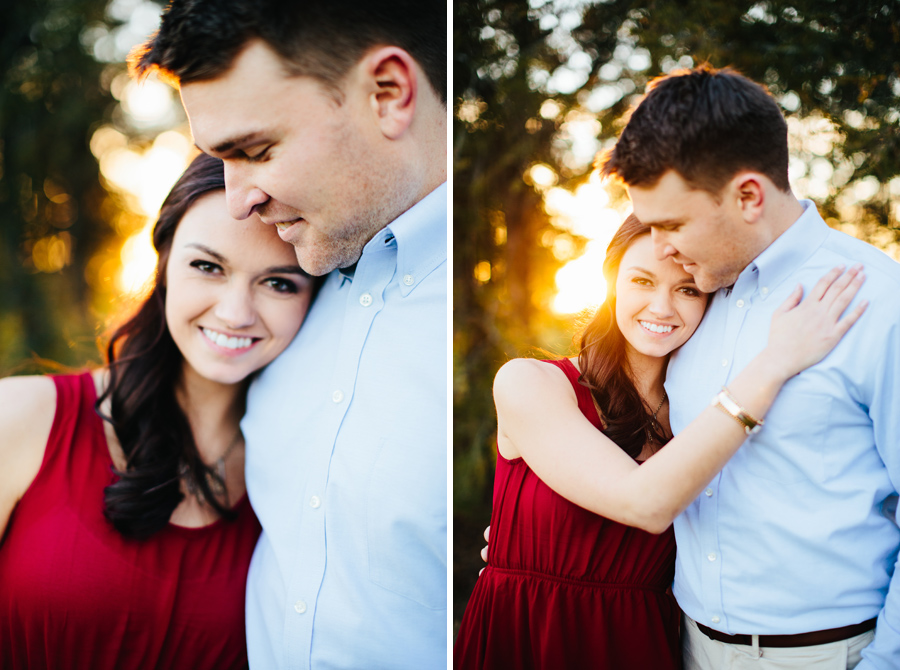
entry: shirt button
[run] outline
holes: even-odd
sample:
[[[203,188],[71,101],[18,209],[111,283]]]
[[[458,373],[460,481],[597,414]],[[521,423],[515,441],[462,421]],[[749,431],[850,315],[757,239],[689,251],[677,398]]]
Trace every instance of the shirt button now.
[[[716,560],[717,556],[715,553],[709,553],[707,557],[710,562],[714,562]]]
[[[408,286],[410,286],[414,283],[414,279],[412,275],[408,274],[406,274],[403,278],[403,283]]]
[[[368,292],[361,295],[359,299],[360,304],[364,307],[367,307],[371,305],[373,301],[372,295]]]
[[[760,290],[760,291],[764,296],[768,294],[769,290],[767,287],[762,287]]]
[[[321,499],[317,496],[313,495],[310,499],[309,503],[312,508],[319,508],[321,504]]]
[[[708,497],[712,497],[713,493],[713,491],[711,488],[707,488],[704,493]]]
[[[713,615],[715,616],[711,617],[711,622],[715,624],[719,623],[720,621],[720,617],[717,615]]]
[[[332,395],[332,399],[334,403],[340,403],[343,399],[344,396],[341,390],[335,390]]]
[[[307,610],[307,606],[305,602],[299,599],[294,605],[294,610],[299,614],[304,614]]]
[[[738,308],[742,308],[744,305],[744,301],[741,299],[740,299],[736,301],[736,305]]]
[[[722,367],[726,367],[728,365],[728,361],[727,359],[723,359],[722,362]]]

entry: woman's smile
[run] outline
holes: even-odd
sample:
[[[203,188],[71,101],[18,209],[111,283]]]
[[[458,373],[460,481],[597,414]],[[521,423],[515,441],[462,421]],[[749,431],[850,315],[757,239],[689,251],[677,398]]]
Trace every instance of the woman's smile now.
[[[205,327],[200,327],[200,330],[203,335],[216,350],[225,349],[227,353],[244,353],[254,346],[262,338],[258,338],[243,336],[229,336],[228,334]]]

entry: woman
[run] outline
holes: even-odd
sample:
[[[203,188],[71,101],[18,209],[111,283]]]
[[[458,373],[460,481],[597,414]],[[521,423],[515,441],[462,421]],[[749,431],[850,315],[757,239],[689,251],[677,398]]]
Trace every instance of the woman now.
[[[709,407],[677,437],[669,439],[667,398],[663,386],[668,355],[692,335],[703,315],[709,297],[698,290],[691,276],[672,260],[656,260],[648,228],[632,216],[623,223],[610,244],[603,268],[608,284],[606,300],[583,333],[578,360],[544,361],[519,359],[508,362],[498,373],[493,388],[498,417],[498,450],[489,563],[477,583],[460,628],[453,656],[456,668],[680,668],[677,606],[667,590],[673,579],[675,547],[671,523],[736,452],[747,436],[740,417],[722,407]],[[839,319],[864,279],[856,267],[844,274],[837,268],[823,278],[802,303],[800,286],[773,317],[768,347],[730,383],[728,391],[748,421],[761,421],[785,380],[824,357],[862,313],[864,303]]]
[[[130,320],[112,334],[106,369],[78,375],[9,378],[0,382],[0,605],[0,667],[179,668],[231,668],[247,666],[244,630],[244,588],[248,566],[260,529],[244,492],[243,441],[239,427],[250,377],[286,348],[302,323],[313,294],[314,281],[299,268],[292,247],[280,240],[272,227],[230,218],[226,207],[222,161],[201,154],[192,163],[165,200],[152,236],[159,256],[154,289]]]

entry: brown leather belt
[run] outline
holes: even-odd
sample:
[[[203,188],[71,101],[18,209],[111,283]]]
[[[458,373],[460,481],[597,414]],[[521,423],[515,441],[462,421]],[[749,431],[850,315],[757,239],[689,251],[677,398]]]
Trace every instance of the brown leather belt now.
[[[874,618],[860,623],[832,629],[789,635],[758,635],[758,647],[775,647],[779,648],[816,646],[847,639],[874,629],[876,625],[876,619]],[[726,643],[744,645],[752,645],[752,635],[744,634],[729,635],[712,629],[699,623],[695,622],[701,632],[711,639]]]

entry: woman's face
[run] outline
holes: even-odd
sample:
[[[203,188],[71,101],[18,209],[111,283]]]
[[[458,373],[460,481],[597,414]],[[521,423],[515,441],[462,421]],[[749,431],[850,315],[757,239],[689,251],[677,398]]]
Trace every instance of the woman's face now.
[[[256,220],[240,221],[231,218],[226,207],[225,192],[220,190],[203,195],[186,212],[175,231],[166,271],[166,317],[169,330],[189,369],[206,379],[225,384],[237,383],[269,363],[288,346],[303,321],[311,301],[313,280],[300,271],[293,248],[279,239],[274,228]]]
[[[616,282],[616,317],[617,323],[626,340],[629,351],[652,357],[665,357],[689,339],[702,319],[709,295],[699,291],[692,276],[670,258],[660,261],[655,256],[650,235],[642,235],[635,239],[623,255]]]

